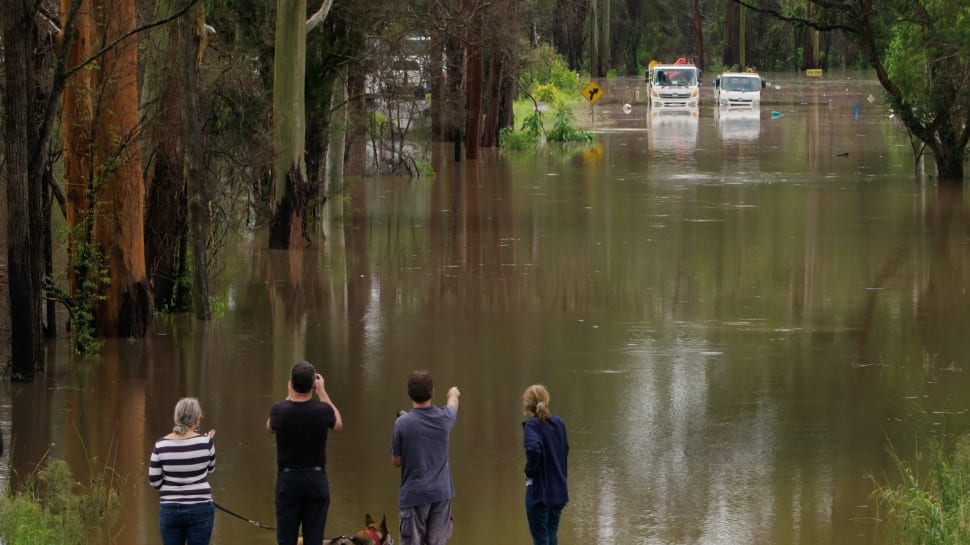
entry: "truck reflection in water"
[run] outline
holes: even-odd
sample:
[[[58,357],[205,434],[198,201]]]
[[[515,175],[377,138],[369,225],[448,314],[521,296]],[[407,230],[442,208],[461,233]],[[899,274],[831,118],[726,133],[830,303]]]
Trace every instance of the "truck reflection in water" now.
[[[739,109],[735,108],[715,107],[714,118],[720,133],[722,141],[748,141],[757,140],[760,136],[760,108],[745,108]]]
[[[672,109],[662,108],[652,108],[649,112],[649,150],[654,151],[664,151],[684,154],[695,151],[697,146],[699,118],[699,111],[697,107]]]

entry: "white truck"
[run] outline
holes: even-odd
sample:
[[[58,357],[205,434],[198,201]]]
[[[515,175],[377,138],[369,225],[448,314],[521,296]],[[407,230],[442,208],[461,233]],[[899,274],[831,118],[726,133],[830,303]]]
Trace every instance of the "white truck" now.
[[[719,108],[756,108],[760,106],[761,92],[766,86],[766,82],[756,73],[746,72],[730,72],[721,74],[714,81],[714,94]]]
[[[655,64],[650,67],[647,74],[650,91],[650,104],[652,108],[677,108],[684,109],[697,108],[699,104],[701,72],[699,68],[682,58],[673,64]]]

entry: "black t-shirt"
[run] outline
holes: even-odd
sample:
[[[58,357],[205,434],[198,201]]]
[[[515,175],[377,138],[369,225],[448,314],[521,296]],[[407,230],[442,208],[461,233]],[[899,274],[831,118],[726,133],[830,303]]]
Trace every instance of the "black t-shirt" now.
[[[326,445],[328,430],[336,424],[334,409],[329,404],[313,399],[303,402],[295,402],[286,400],[273,404],[270,413],[270,427],[274,430],[276,438],[278,468],[306,468],[317,467],[326,468]]]

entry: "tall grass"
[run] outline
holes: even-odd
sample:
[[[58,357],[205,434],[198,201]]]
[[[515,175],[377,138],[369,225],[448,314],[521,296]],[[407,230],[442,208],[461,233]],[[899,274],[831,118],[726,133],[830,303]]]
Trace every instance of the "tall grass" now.
[[[0,541],[5,545],[84,545],[90,543],[111,543],[110,529],[115,521],[120,507],[120,498],[113,475],[107,470],[103,476],[93,478],[87,485],[78,484],[65,461],[50,458],[40,469],[31,474],[19,488],[0,499]]]
[[[970,433],[959,438],[951,445],[941,444],[918,454],[914,463],[903,461],[893,447],[889,451],[897,474],[894,483],[873,481],[876,485],[873,495],[876,504],[878,517],[891,543],[903,545],[961,545],[970,544]]]

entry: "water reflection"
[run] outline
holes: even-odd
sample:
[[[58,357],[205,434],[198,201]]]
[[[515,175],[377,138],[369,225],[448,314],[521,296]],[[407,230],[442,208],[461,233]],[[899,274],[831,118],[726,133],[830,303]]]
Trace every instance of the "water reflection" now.
[[[672,153],[680,155],[693,152],[697,145],[699,121],[699,108],[672,108],[668,109],[654,108],[649,111],[650,147],[651,151]]]
[[[780,545],[851,544],[876,541],[866,472],[887,469],[886,435],[907,455],[921,432],[970,430],[965,333],[970,249],[967,198],[913,186],[907,141],[882,114],[845,115],[870,86],[826,83],[776,119],[760,119],[756,137],[707,108],[684,115],[641,118],[647,130],[605,131],[597,146],[515,154],[486,153],[480,162],[455,164],[450,147],[435,154],[433,180],[366,179],[355,184],[340,221],[329,224],[303,252],[269,252],[264,233],[244,234],[232,243],[218,287],[228,310],[210,324],[161,319],[149,340],[109,342],[100,358],[81,362],[54,344],[52,367],[40,381],[1,392],[13,435],[10,463],[25,472],[47,453],[67,458],[82,474],[91,459],[107,460],[127,479],[120,542],[157,545],[157,494],[144,482],[152,441],[171,427],[171,408],[181,395],[198,395],[217,436],[218,467],[212,479],[216,500],[253,519],[273,524],[274,442],[262,429],[270,404],[284,395],[287,369],[294,360],[307,357],[322,371],[347,427],[332,438],[327,458],[333,493],[328,534],[356,530],[365,512],[395,520],[398,475],[388,460],[392,415],[407,404],[404,379],[413,368],[431,368],[440,389],[457,383],[464,393],[451,447],[456,484],[455,541],[470,545],[529,541],[523,510],[520,392],[533,381],[549,385],[553,407],[569,425],[571,495],[560,533],[564,543],[624,540],[640,544],[770,543]],[[273,534],[219,514],[214,543],[271,543]]]
[[[722,142],[743,141],[757,140],[760,136],[761,120],[761,112],[759,108],[720,108],[716,107],[713,109],[715,122],[719,129]]]

